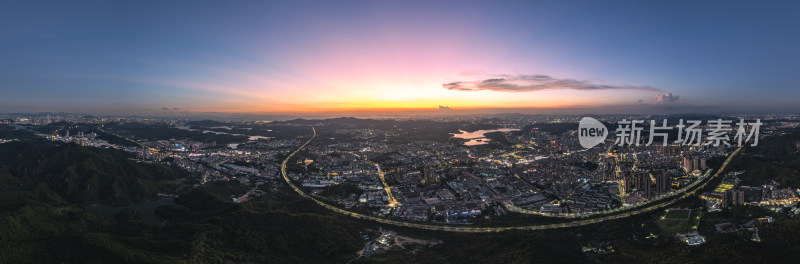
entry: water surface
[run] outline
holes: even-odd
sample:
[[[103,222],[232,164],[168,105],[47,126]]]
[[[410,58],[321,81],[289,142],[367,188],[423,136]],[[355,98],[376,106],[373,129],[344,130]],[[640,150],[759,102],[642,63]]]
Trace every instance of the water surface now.
[[[465,142],[464,145],[468,146],[481,145],[486,144],[491,140],[485,137],[485,133],[500,132],[505,132],[518,131],[521,129],[509,128],[501,128],[499,129],[479,130],[471,132],[460,130],[459,129],[460,133],[452,133],[455,138],[467,139],[470,141]]]

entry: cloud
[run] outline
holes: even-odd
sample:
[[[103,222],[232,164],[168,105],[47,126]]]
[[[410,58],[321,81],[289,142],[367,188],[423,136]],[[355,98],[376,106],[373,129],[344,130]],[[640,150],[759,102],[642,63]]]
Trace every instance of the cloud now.
[[[164,111],[176,110],[180,110],[180,108],[176,107],[171,108],[169,107],[161,107],[161,110]]]
[[[674,95],[671,93],[664,93],[666,94],[662,94],[655,96],[649,100],[649,103],[654,104],[669,104],[679,102],[677,101],[681,98],[678,96]]]
[[[560,79],[545,75],[498,75],[490,78],[479,81],[459,81],[443,84],[443,88],[459,91],[479,91],[483,90],[507,92],[524,92],[557,89],[590,90],[607,90],[616,89],[637,90],[651,92],[661,92],[661,90],[650,86],[614,85],[599,84],[586,81],[571,79]]]

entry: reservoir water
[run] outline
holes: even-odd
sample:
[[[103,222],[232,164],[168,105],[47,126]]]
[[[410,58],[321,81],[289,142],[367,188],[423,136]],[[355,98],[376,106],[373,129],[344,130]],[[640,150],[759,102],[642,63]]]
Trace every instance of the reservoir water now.
[[[459,129],[460,133],[452,133],[455,138],[467,139],[468,141],[463,144],[467,146],[481,145],[486,144],[491,140],[485,137],[485,133],[500,132],[505,132],[518,131],[521,129],[509,128],[499,128],[501,129],[479,130],[472,132],[467,132]]]

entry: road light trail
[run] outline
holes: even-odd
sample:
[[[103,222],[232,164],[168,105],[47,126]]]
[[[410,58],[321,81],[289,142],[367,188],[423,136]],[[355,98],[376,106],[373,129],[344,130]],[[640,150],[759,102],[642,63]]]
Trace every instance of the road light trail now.
[[[389,203],[388,206],[390,207],[394,207],[398,205],[399,203],[394,196],[390,186],[387,183],[385,179],[385,175],[381,168],[379,164],[375,162],[373,162],[355,153],[351,152],[350,151],[351,154],[368,162],[375,166],[380,179],[389,199]]]
[[[286,172],[286,165],[289,159],[311,142],[317,135],[315,128],[312,127],[313,135],[302,145],[284,159],[281,165],[281,174],[289,186],[300,195],[313,201],[319,205],[337,213],[347,215],[359,219],[385,224],[403,227],[408,227],[429,230],[453,232],[480,233],[497,232],[515,230],[541,230],[583,226],[627,217],[653,211],[669,205],[676,201],[686,198],[705,187],[713,179],[720,175],[729,163],[738,153],[744,146],[740,147],[730,154],[730,155],[716,173],[707,178],[703,179],[704,183],[696,185],[692,190],[688,190],[681,196],[654,204],[646,207],[638,208],[632,208],[622,213],[602,216],[590,219],[577,220],[569,222],[520,226],[480,227],[456,226],[437,225],[431,224],[400,221],[384,218],[361,214],[345,210],[329,204],[307,194],[290,180]]]

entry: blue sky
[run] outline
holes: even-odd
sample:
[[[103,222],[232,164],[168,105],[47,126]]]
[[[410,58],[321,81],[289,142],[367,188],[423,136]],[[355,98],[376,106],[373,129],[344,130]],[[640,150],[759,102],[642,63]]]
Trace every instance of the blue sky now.
[[[668,105],[708,111],[739,109],[743,111],[796,111],[799,103],[800,62],[800,3],[789,1],[514,1],[508,2],[424,1],[413,3],[392,3],[388,1],[240,1],[228,3],[196,1],[14,1],[1,4],[0,22],[0,112],[32,111],[121,112],[147,113],[168,111],[258,113],[433,108],[442,103],[458,109],[487,108],[631,107]],[[652,99],[669,92],[674,100],[661,101]],[[448,89],[452,82],[471,89]]]

